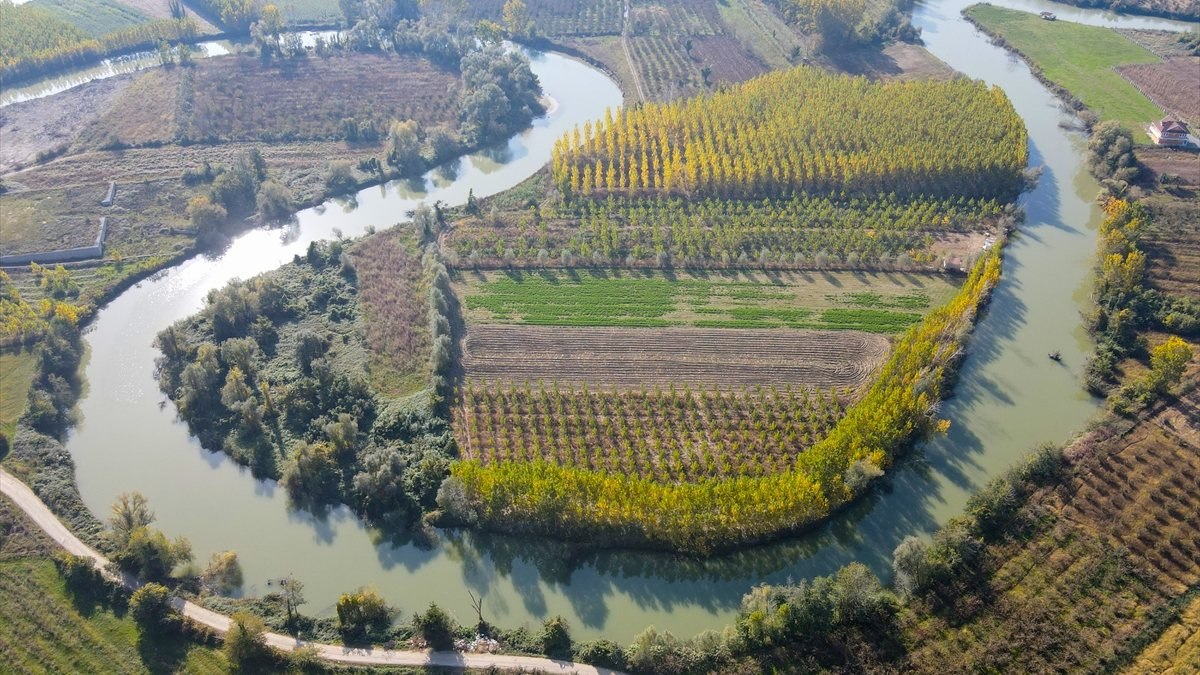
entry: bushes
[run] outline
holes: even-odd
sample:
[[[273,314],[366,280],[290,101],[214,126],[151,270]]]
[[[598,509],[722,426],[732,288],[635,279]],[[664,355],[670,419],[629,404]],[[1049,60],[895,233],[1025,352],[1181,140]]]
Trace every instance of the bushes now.
[[[231,623],[225,637],[224,653],[235,671],[255,672],[253,666],[269,657],[271,653],[265,639],[266,627],[261,619],[245,612],[236,612],[231,617]]]
[[[610,640],[598,640],[581,644],[575,654],[576,660],[600,667],[621,670],[627,668],[627,662],[624,648]]]
[[[355,592],[342,594],[336,604],[336,609],[339,631],[346,642],[356,642],[364,639],[370,634],[380,634],[387,629],[395,612],[392,608],[388,607],[376,590],[367,588],[360,588]]]
[[[431,604],[423,614],[416,614],[413,618],[413,624],[418,633],[430,647],[436,650],[448,650],[454,647],[454,622],[446,612],[435,604]]]
[[[572,652],[572,642],[569,632],[569,625],[563,617],[555,616],[545,622],[542,630],[538,637],[538,642],[542,652],[551,658],[562,659],[570,659]]]
[[[1100,123],[1094,127],[1088,141],[1086,163],[1092,174],[1099,179],[1109,179],[1131,183],[1138,175],[1141,169],[1133,152],[1134,143],[1131,132],[1121,127],[1117,121],[1110,120]]]
[[[143,633],[151,635],[158,635],[166,632],[177,626],[179,620],[172,607],[170,591],[163,585],[156,583],[148,583],[133,592],[129,605],[130,613]]]

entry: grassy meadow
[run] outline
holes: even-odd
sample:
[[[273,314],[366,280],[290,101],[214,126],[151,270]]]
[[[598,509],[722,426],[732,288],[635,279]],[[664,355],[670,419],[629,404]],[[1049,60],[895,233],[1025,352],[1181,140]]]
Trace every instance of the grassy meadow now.
[[[1160,58],[1113,29],[1089,26],[1062,21],[1045,21],[1035,14],[986,5],[976,5],[965,11],[967,15],[1001,37],[1043,71],[1045,77],[1068,90],[1101,118],[1116,120],[1132,131],[1139,142],[1149,142],[1143,127],[1162,117],[1163,111],[1113,69],[1118,66],[1141,63],[1158,63]]]

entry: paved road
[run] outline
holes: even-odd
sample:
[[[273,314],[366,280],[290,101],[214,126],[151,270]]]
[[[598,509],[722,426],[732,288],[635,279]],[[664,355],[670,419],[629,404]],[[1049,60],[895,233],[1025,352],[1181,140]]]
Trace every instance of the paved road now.
[[[616,671],[571,662],[532,657],[488,654],[470,654],[455,652],[411,651],[356,648],[328,644],[302,642],[290,636],[268,632],[265,639],[270,646],[285,652],[304,646],[315,647],[321,657],[330,661],[353,665],[437,666],[465,669],[469,668],[537,671],[548,673],[574,673],[580,675],[622,675]],[[29,487],[0,467],[0,492],[9,498],[41,529],[71,554],[91,558],[97,567],[103,570],[110,563],[103,555],[86,545],[67,529]],[[231,623],[231,618],[175,596],[173,606],[191,620],[222,633],[227,631]],[[130,576],[118,580],[130,588],[136,588],[140,583]]]

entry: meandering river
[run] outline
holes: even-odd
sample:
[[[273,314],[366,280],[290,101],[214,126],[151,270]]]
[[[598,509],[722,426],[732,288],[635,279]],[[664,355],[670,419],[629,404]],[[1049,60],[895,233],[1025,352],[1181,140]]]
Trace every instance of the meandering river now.
[[[79,404],[81,420],[68,439],[84,501],[102,518],[117,494],[135,489],[147,495],[165,533],[189,537],[201,565],[213,551],[237,549],[251,595],[268,592],[268,580],[291,574],[305,582],[308,613],[329,613],[339,592],[371,585],[407,613],[436,601],[466,623],[475,620],[467,590],[484,597],[484,618],[504,626],[532,625],[555,613],[567,618],[577,639],[606,637],[625,642],[649,624],[684,636],[726,625],[735,614],[742,594],[754,585],[825,574],[856,559],[887,576],[892,548],[907,534],[927,535],[963,508],[968,496],[1038,443],[1066,440],[1096,412],[1096,403],[1084,394],[1079,380],[1089,344],[1079,316],[1086,301],[1098,213],[1093,201],[1098,187],[1082,170],[1083,136],[1062,127],[1070,119],[1022,63],[991,44],[958,16],[967,0],[919,1],[912,22],[922,29],[929,50],[956,69],[1004,88],[1029,127],[1032,164],[1047,167],[1037,188],[1021,199],[1029,217],[1008,249],[1003,280],[977,330],[954,397],[942,409],[953,425],[948,434],[924,445],[893,470],[877,492],[816,531],[794,540],[704,561],[633,552],[604,552],[565,562],[554,544],[461,532],[441,532],[435,542],[383,542],[344,507],[322,517],[290,509],[282,489],[256,479],[222,455],[204,451],[179,421],[154,380],[152,337],[165,326],[198,310],[208,290],[275,268],[313,241],[390,225],[421,201],[465,202],[469,188],[482,197],[511,187],[544,165],[559,134],[621,102],[620,91],[607,77],[582,63],[554,54],[533,54],[533,67],[559,106],[505,146],[464,159],[417,182],[389,183],[299,214],[290,228],[253,230],[237,238],[221,254],[193,258],[127,291],[100,311],[87,333],[86,391]],[[1090,23],[1177,29],[1188,24],[1148,18],[1127,18],[1045,2],[1006,0],[1001,4]],[[1052,349],[1063,352],[1061,365],[1045,358]]]

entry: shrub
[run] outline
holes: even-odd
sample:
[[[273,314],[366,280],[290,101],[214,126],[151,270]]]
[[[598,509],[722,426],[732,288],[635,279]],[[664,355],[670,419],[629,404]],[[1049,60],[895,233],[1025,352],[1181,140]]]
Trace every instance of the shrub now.
[[[171,598],[169,590],[163,585],[156,583],[147,583],[132,594],[129,607],[131,615],[143,633],[153,635],[161,634],[174,625],[174,611],[171,605]]]
[[[257,195],[256,202],[259,213],[267,220],[272,221],[284,220],[290,216],[293,210],[290,191],[283,185],[273,180],[268,180],[262,184]]]
[[[254,663],[261,661],[270,654],[265,637],[266,627],[261,619],[251,614],[244,612],[237,612],[232,615],[232,621],[225,638],[224,652],[228,660],[235,669],[244,670]]]
[[[221,594],[231,594],[243,585],[243,573],[236,552],[230,550],[219,553],[213,553],[209,565],[201,575],[201,581],[208,589]]]
[[[453,636],[454,622],[446,612],[432,602],[426,612],[414,616],[413,623],[417,631],[429,646],[436,650],[448,650],[453,648],[454,644]]]
[[[380,631],[385,630],[393,614],[392,609],[388,607],[376,590],[367,588],[360,588],[355,592],[342,594],[336,604],[339,631],[346,640],[364,638],[370,630]]]
[[[598,640],[581,644],[575,654],[577,660],[599,667],[620,670],[627,667],[625,651],[621,646],[611,640]]]
[[[350,162],[342,160],[337,160],[327,163],[324,175],[324,182],[328,192],[332,194],[338,194],[348,192],[354,189],[357,185]]]
[[[572,642],[569,632],[569,625],[563,617],[555,616],[544,623],[542,632],[539,637],[539,642],[543,653],[553,658],[560,658],[565,659],[571,656]]]

